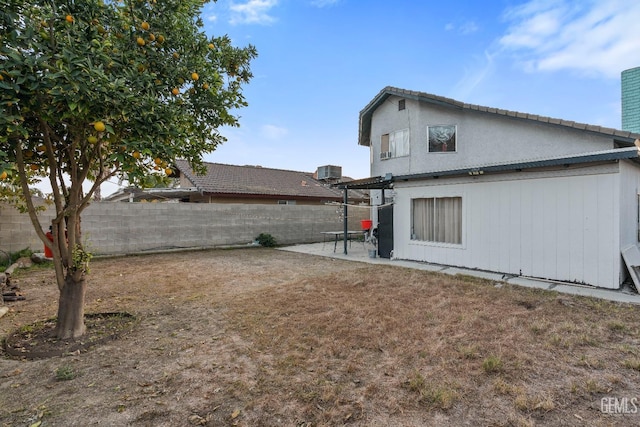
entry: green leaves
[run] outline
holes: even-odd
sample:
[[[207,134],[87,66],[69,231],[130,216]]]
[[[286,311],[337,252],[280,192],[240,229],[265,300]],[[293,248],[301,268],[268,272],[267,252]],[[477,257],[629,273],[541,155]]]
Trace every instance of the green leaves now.
[[[25,152],[34,153],[27,162],[49,168],[49,174],[57,178],[64,172],[82,178],[86,169],[106,168],[112,175],[124,174],[142,184],[146,182],[143,177],[154,173],[152,159],[158,157],[170,165],[178,156],[198,164],[203,153],[211,151],[224,139],[216,130],[222,126],[236,126],[239,119],[229,111],[246,105],[240,88],[252,78],[248,64],[257,54],[252,46],[241,48],[233,47],[228,37],[207,37],[202,31],[199,16],[202,0],[167,0],[156,3],[128,0],[123,3],[92,0],[73,0],[63,3],[32,0],[14,0],[0,10],[0,109],[0,128],[8,131],[0,134],[0,146],[11,158],[15,158],[15,145],[9,141],[19,140]],[[97,146],[86,142],[92,134],[89,124],[96,120],[107,122],[106,137],[97,139]],[[46,143],[49,148],[46,152],[37,152],[34,148]],[[133,151],[144,153],[140,160],[129,156]],[[191,78],[193,72],[199,74],[197,81]],[[174,87],[180,91],[178,95],[171,94]],[[138,38],[146,41],[141,47]],[[101,177],[97,172],[88,176]]]

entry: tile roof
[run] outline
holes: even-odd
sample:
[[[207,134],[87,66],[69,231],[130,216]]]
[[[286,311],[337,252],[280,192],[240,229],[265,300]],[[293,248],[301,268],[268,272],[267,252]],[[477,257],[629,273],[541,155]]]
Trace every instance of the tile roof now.
[[[176,160],[176,166],[193,184],[200,192],[214,195],[255,196],[305,198],[342,201],[343,192],[315,179],[313,173],[278,169],[274,169],[257,166],[241,166],[216,163],[205,163],[207,171],[206,175],[196,175],[186,160]],[[369,199],[364,193],[349,192],[350,199]]]
[[[382,104],[390,96],[397,96],[461,110],[465,110],[500,115],[511,118],[532,121],[581,130],[588,132],[603,134],[631,143],[636,139],[640,139],[640,134],[621,130],[559,119],[531,114],[465,103],[453,99],[418,91],[413,91],[387,86],[378,93],[360,113],[359,134],[358,144],[366,146],[370,145],[370,137],[371,117],[376,108]]]

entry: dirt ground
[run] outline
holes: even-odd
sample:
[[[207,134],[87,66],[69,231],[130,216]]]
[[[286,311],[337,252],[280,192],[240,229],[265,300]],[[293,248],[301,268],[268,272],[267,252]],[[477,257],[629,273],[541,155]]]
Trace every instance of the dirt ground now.
[[[518,426],[549,425],[578,426],[640,426],[640,307],[517,287],[466,277],[455,277],[391,266],[372,265],[261,248],[177,253],[93,260],[86,300],[86,313],[125,312],[135,315],[138,322],[127,335],[80,353],[31,361],[0,358],[0,426],[226,426]],[[52,270],[31,269],[12,276],[28,299],[10,304],[11,311],[0,320],[0,335],[4,336],[21,327],[56,315],[57,293]]]

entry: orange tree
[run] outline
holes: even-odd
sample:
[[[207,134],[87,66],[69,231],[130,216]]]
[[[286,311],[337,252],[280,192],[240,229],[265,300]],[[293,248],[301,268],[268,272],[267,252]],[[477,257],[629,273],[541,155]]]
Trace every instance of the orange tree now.
[[[207,37],[200,16],[203,0],[0,0],[0,186],[19,189],[24,206],[40,239],[52,250],[57,282],[60,292],[56,333],[59,338],[75,338],[84,334],[84,298],[90,255],[83,247],[80,217],[100,184],[113,176],[121,177],[134,184],[149,184],[151,177],[162,178],[171,173],[175,158],[188,159],[197,170],[202,164],[202,154],[213,151],[225,138],[219,133],[220,126],[238,126],[234,110],[246,105],[241,88],[252,76],[248,64],[257,55],[254,46],[234,47],[227,36]],[[56,217],[52,220],[53,244],[48,241],[38,217],[28,184],[37,178],[49,180]]]

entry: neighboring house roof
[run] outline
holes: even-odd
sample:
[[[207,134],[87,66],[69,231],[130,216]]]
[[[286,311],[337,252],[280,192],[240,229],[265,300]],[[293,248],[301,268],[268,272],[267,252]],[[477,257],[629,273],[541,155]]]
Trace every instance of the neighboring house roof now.
[[[112,201],[116,202],[127,201],[151,201],[155,200],[164,201],[175,200],[199,194],[198,190],[195,188],[154,188],[142,189],[133,187],[129,187],[117,191],[103,199],[106,201]]]
[[[608,135],[621,142],[633,144],[634,140],[639,139],[640,134],[609,128],[542,116],[514,111],[500,109],[465,103],[452,99],[423,92],[406,90],[389,86],[381,90],[360,113],[359,120],[359,134],[358,145],[370,146],[371,119],[374,111],[391,96],[396,96],[428,103],[450,108],[504,116],[514,119],[524,120],[580,130],[587,132]]]
[[[203,175],[197,175],[185,160],[176,160],[176,167],[201,193],[222,196],[247,196],[303,198],[325,200],[342,200],[343,196],[342,192],[314,178],[313,173],[287,170],[266,168],[258,166],[240,166],[216,163],[205,163],[207,173]],[[368,195],[359,192],[349,195],[352,200],[357,199],[368,200]],[[344,176],[342,180],[351,180]]]

